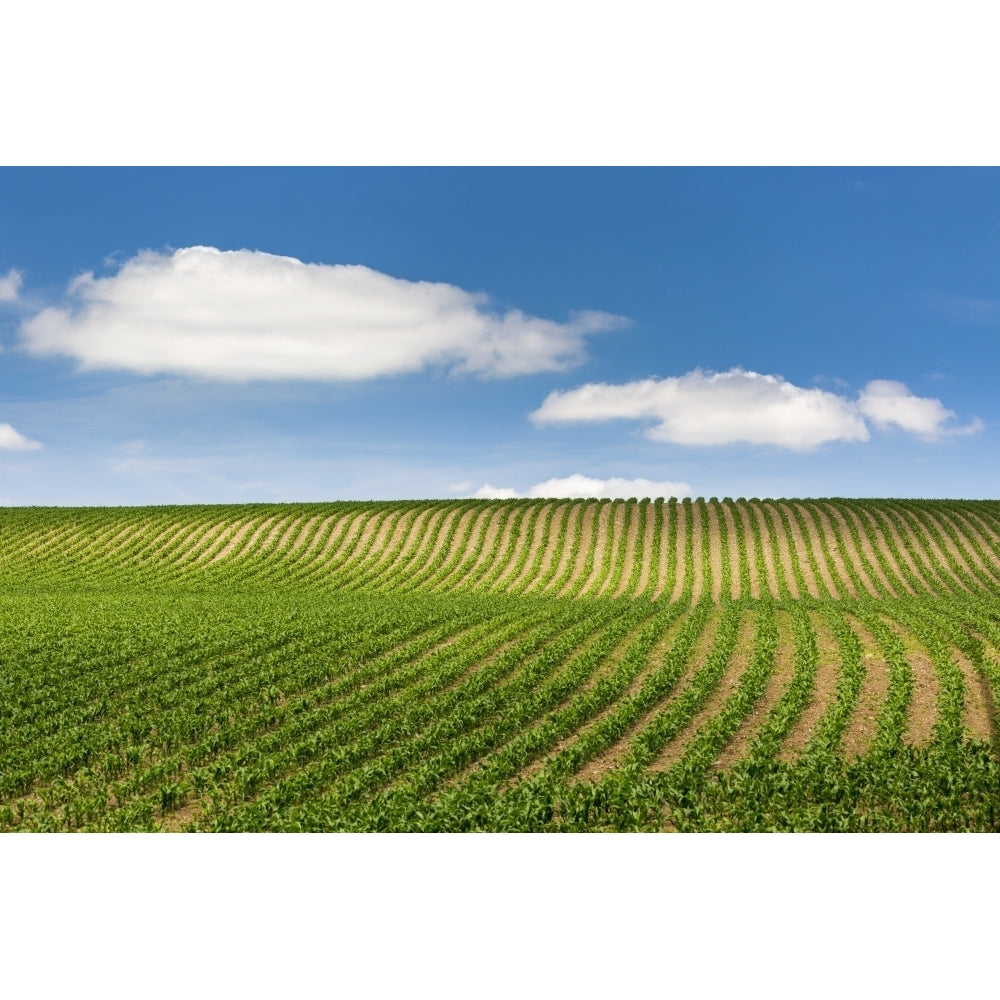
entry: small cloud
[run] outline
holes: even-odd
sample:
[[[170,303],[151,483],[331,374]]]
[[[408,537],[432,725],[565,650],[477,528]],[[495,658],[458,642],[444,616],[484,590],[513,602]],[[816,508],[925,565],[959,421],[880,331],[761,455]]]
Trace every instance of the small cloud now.
[[[867,384],[859,397],[858,404],[859,410],[877,426],[886,427],[893,425],[927,439],[934,439],[946,434],[954,435],[975,433],[983,428],[983,422],[977,418],[966,427],[950,428],[944,426],[956,417],[954,411],[948,409],[936,398],[914,396],[903,383],[891,380],[874,380]]]
[[[22,273],[15,269],[10,269],[5,276],[0,276],[0,302],[16,302],[18,298],[23,279]]]
[[[43,447],[40,443],[30,439],[21,434],[8,423],[0,423],[0,450],[22,451],[37,450]]]
[[[529,315],[517,310],[495,311],[487,295],[444,283],[403,280],[360,265],[306,263],[295,258],[248,250],[224,251],[205,245],[161,253],[147,250],[122,263],[115,273],[98,278],[90,272],[79,275],[67,287],[68,306],[44,309],[20,325],[24,346],[38,355],[69,355],[87,369],[125,369],[143,374],[168,373],[238,381],[287,379],[361,380],[416,372],[441,366],[456,374],[502,377],[568,369],[584,360],[586,337],[627,326],[627,318],[596,311],[571,312],[565,323]]]
[[[577,473],[563,478],[553,478],[536,484],[523,493],[509,488],[499,488],[487,483],[473,494],[473,498],[501,499],[532,498],[583,499],[589,498],[630,499],[681,497],[692,495],[692,489],[688,483],[668,481],[653,481],[642,478],[631,479],[621,478],[602,479],[589,477]]]

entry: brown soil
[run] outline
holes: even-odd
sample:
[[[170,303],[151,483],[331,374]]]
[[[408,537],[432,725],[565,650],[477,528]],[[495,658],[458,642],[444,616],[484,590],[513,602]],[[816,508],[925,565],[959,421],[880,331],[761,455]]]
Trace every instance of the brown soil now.
[[[669,561],[672,555],[674,566],[674,579],[669,601],[675,604],[680,598],[684,584],[684,554],[688,529],[687,518],[685,514],[686,508],[679,504],[673,506],[673,515],[676,519],[675,545],[677,550],[671,554],[667,541],[669,510],[665,504],[663,510],[664,521],[661,537],[662,542],[659,568],[660,574],[656,592],[653,597],[658,597],[665,591],[669,577]]]
[[[788,524],[790,544],[794,545],[800,571],[809,595],[815,598],[820,598],[820,588],[815,576],[809,557],[810,546],[795,516],[791,504],[784,503],[779,505],[785,512]]]
[[[460,561],[462,556],[469,548],[469,540],[476,530],[476,523],[486,513],[471,507],[464,511],[457,527],[449,555],[431,578],[439,584],[449,576]]]
[[[572,541],[578,525],[582,518],[583,508],[581,504],[575,502],[569,505],[569,513],[566,523],[564,544],[558,555],[558,560],[551,575],[545,584],[545,590],[549,592],[567,569],[572,548]],[[530,592],[536,587],[533,582],[525,591]],[[555,552],[552,557],[555,558]]]
[[[715,640],[718,628],[719,615],[716,613],[709,617],[704,630],[695,642],[681,675],[667,696],[642,715],[632,727],[610,748],[590,762],[578,772],[580,778],[586,780],[597,780],[604,774],[618,766],[626,753],[634,736],[647,726],[673,702],[692,676],[703,664],[710,652]],[[662,658],[672,644],[674,636],[673,632],[664,642],[662,649],[658,646],[652,655]],[[638,682],[631,694],[640,687]]]
[[[748,511],[747,518],[748,522],[751,511],[756,520],[761,547],[766,579],[765,583],[771,595],[776,599],[780,596],[775,559],[776,555],[769,542],[763,506],[755,502]],[[791,590],[793,596],[797,595],[797,590]],[[758,539],[754,538],[754,546]],[[756,574],[756,565],[754,570]]]
[[[267,518],[257,526],[244,546],[234,552],[234,557],[238,558],[253,550],[254,547],[264,532],[271,528],[276,519],[276,515]]]
[[[866,511],[869,515],[873,514],[882,522],[881,527],[884,533],[895,541],[897,550],[901,558],[912,574],[928,591],[935,593],[941,592],[942,586],[941,582],[927,565],[923,564],[918,568],[913,558],[904,544],[903,539],[896,525],[885,511],[877,509],[873,512]],[[914,545],[915,552],[920,555],[919,546]],[[907,531],[907,537],[912,540],[912,532]]]
[[[854,583],[849,574],[837,543],[838,537],[826,512],[812,504],[797,504],[810,530],[810,542],[816,555],[821,577],[830,594],[836,599],[845,593],[854,599],[858,596]]]
[[[734,693],[752,659],[757,614],[744,613],[740,624],[738,638],[732,654],[718,685],[701,708],[688,722],[681,731],[664,749],[656,760],[650,765],[649,770],[657,772],[666,770],[680,760],[688,746],[705,723],[715,716]]]
[[[857,704],[845,730],[842,742],[842,753],[849,758],[861,756],[870,748],[877,733],[879,718],[888,693],[890,682],[890,668],[880,651],[873,635],[856,618],[848,622],[862,644],[865,675]]]
[[[818,722],[836,699],[836,689],[841,670],[840,652],[835,637],[817,614],[811,612],[809,616],[817,641],[818,658],[813,694],[809,703],[788,734],[779,757],[783,761],[792,762],[800,755],[808,743]]]
[[[311,566],[327,566],[332,562],[335,566],[343,553],[349,552],[356,538],[369,518],[368,512],[357,512],[340,520],[323,543],[322,547],[310,561]]]
[[[234,534],[228,539],[223,547],[209,557],[208,553],[203,554],[200,558],[208,558],[209,563],[215,563],[229,556],[246,536],[252,526],[252,522],[245,522],[238,525],[231,526],[236,529]]]
[[[514,550],[511,560],[494,582],[492,589],[502,590],[512,585],[513,581],[509,579],[514,572],[521,554],[529,544],[530,537],[530,549],[524,565],[519,571],[518,576],[529,566],[534,553],[540,544],[543,532],[538,529],[544,526],[544,515],[551,505],[547,505],[543,508],[533,507],[528,510],[522,520]]]
[[[908,720],[905,741],[916,746],[925,746],[930,742],[933,728],[938,718],[938,701],[940,690],[940,682],[930,657],[912,634],[895,620],[883,618],[887,626],[897,635],[904,647],[906,661],[910,668],[912,676],[912,691],[907,713]]]
[[[991,558],[990,546],[983,534],[971,520],[963,514],[956,512],[949,512],[947,519],[962,536],[968,540],[969,556],[974,562],[976,566],[991,577],[996,584],[1000,586],[1000,568]],[[978,551],[973,547],[973,543],[978,547]]]
[[[657,509],[654,504],[650,503],[647,509],[645,531],[640,552],[638,556],[641,560],[641,567],[635,590],[634,597],[641,597],[650,585],[653,561],[659,559],[659,553],[653,551],[653,541],[655,529],[655,519],[657,515]]]
[[[753,533],[750,510],[746,503],[738,503],[736,507],[742,523],[742,531],[743,543],[746,548],[750,586],[750,597],[757,599],[761,597],[761,582],[759,578],[756,556],[756,549],[757,543]],[[730,536],[736,538],[734,531]]]
[[[945,581],[945,585],[950,589],[956,588],[969,593],[969,589],[951,566],[945,554],[927,530],[925,526],[918,521],[907,511],[901,509],[900,514],[913,539],[915,548],[924,556],[933,567],[938,577]]]
[[[630,505],[624,502],[616,505],[610,528],[609,542],[604,560],[605,566],[596,594],[600,596],[605,594],[609,586],[616,567],[619,551],[628,547],[628,531],[626,522],[631,516]],[[620,589],[627,583],[632,563],[623,551],[623,571],[618,585]],[[629,525],[632,529],[633,551],[634,549],[635,525]]]
[[[702,598],[705,584],[704,578],[703,541],[702,533],[705,529],[702,520],[700,505],[692,503],[686,507],[689,520],[688,526],[691,532],[693,547],[692,600],[696,602]],[[683,564],[680,572],[683,573]],[[679,578],[682,585],[684,581]]]
[[[788,591],[793,599],[799,599],[798,585],[793,570],[789,545],[790,541],[786,535],[777,510],[773,504],[762,504],[761,507],[770,519],[775,531],[775,535],[777,543],[777,561],[775,568],[780,565],[784,581]],[[765,526],[762,526],[762,536],[765,542],[764,547],[766,556],[771,549],[770,540]]]
[[[722,580],[723,556],[717,511],[714,504],[706,502],[705,509],[707,523],[704,529],[708,531],[709,543],[709,564],[711,587],[711,600],[718,602],[721,596]]]
[[[532,563],[537,553],[533,552],[519,577],[512,585],[512,589],[526,592],[536,585],[539,580],[543,579],[553,565],[559,534],[559,528],[564,518],[569,517],[569,505],[564,503],[553,509],[544,530],[537,532],[537,543],[545,545],[535,576],[531,576]]]
[[[625,541],[624,563],[625,567],[619,584],[612,596],[617,597],[622,596],[626,591],[632,576],[632,570],[636,563],[640,559],[640,575],[637,579],[635,597],[641,590],[642,574],[648,572],[648,564],[643,553],[638,551],[638,537],[641,509],[640,504],[627,504],[628,522]],[[649,518],[650,506],[647,510],[647,530],[646,537],[648,537]]]
[[[794,640],[787,612],[778,611],[776,615],[778,634],[778,642],[773,670],[768,680],[763,696],[753,708],[715,763],[716,768],[727,769],[745,756],[753,740],[767,721],[769,714],[782,698],[794,675]]]
[[[993,744],[995,735],[994,722],[995,714],[992,696],[988,682],[979,674],[971,660],[958,650],[953,648],[950,653],[963,675],[965,700],[964,705],[964,726],[965,738]]]
[[[881,560],[893,575],[890,582],[897,593],[902,592],[915,597],[917,592],[905,577],[903,569],[886,542],[882,544],[886,537],[899,538],[896,534],[890,530],[891,526],[887,523],[877,519],[871,510],[863,508],[860,514],[854,510],[848,512],[859,524],[859,533],[864,537],[863,527],[861,523],[861,517],[868,521],[880,543],[877,552]],[[913,565],[910,561],[906,565]],[[918,579],[922,579],[918,573]]]
[[[608,503],[601,503],[596,519],[595,536],[593,544],[593,562],[591,570],[587,578],[577,592],[577,596],[587,595],[590,590],[595,587],[607,569],[606,562],[607,554],[613,550],[613,536],[610,524],[612,509],[612,505]]]
[[[857,552],[857,547],[851,534],[847,518],[851,518],[856,530],[861,551],[871,569],[867,571],[861,559],[857,558],[855,562],[859,575],[871,595],[878,597],[879,591],[872,579],[872,574],[891,597],[895,598],[899,596],[886,575],[867,536],[864,532],[853,511],[847,510],[843,511],[830,503],[825,506],[833,519],[837,521],[845,545],[853,557]]]
[[[590,503],[583,506],[582,525],[579,547],[570,577],[558,595],[564,596],[574,591],[578,579],[582,572],[588,552],[594,543],[593,523],[598,509],[597,503]]]
[[[440,582],[443,589],[451,589],[467,577],[479,561],[485,558],[491,544],[490,526],[497,523],[501,509],[484,506],[476,514],[469,536],[462,551],[457,554],[457,558],[448,573]]]
[[[928,512],[927,520],[937,531],[946,552],[951,555],[960,568],[973,580],[978,582],[976,570],[983,570],[982,560],[977,558],[975,552],[968,543],[961,547],[948,535],[942,524],[942,519]],[[953,528],[953,522],[949,522]],[[969,589],[966,585],[965,589]]]
[[[733,598],[744,596],[740,592],[741,587],[740,572],[739,541],[732,506],[725,502],[721,507],[726,524],[728,542],[727,545],[730,568],[731,587],[730,593]],[[754,577],[751,572],[751,582]]]
[[[480,572],[484,565],[496,559],[503,550],[510,535],[513,512],[509,507],[496,507],[486,527],[486,531],[482,546],[473,562],[469,566],[462,578],[454,586],[461,587],[474,578],[480,576]]]

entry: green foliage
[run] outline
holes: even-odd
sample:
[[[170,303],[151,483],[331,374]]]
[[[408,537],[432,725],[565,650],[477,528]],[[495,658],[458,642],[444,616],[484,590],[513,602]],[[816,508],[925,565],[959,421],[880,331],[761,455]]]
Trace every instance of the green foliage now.
[[[731,501],[446,501],[92,509],[4,509],[0,518],[0,830],[995,830],[1000,799],[995,709],[1000,693],[1000,510],[995,503],[936,501]],[[982,701],[991,729],[971,728],[970,706]],[[915,741],[916,708],[927,714],[927,741]]]

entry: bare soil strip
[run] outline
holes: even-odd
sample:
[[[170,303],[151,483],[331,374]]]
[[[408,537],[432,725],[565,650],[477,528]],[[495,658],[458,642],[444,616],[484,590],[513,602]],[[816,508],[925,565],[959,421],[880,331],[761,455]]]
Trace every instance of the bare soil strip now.
[[[582,573],[588,553],[594,543],[594,522],[598,509],[598,503],[588,503],[583,509],[582,527],[579,547],[570,577],[558,595],[563,596],[573,592],[576,588],[578,579]]]
[[[728,557],[730,565],[730,575],[731,583],[730,594],[734,599],[745,595],[741,595],[740,562],[740,553],[739,538],[731,505],[722,503],[721,507],[726,524]],[[751,569],[751,582],[753,578],[752,563],[750,563]],[[748,544],[748,557],[751,550]]]
[[[916,548],[934,569],[939,578],[946,578],[946,585],[950,588],[957,586],[961,591],[969,592],[969,588],[953,568],[948,558],[926,528],[910,511],[900,509],[900,515],[912,537]]]
[[[554,509],[550,518],[546,530],[537,532],[537,542],[546,544],[536,572],[532,577],[531,572],[532,565],[537,552],[533,552],[527,561],[518,579],[512,585],[512,589],[527,591],[546,575],[552,566],[559,535],[559,527],[564,518],[568,516],[568,505],[564,503]]]
[[[757,599],[761,597],[761,583],[759,576],[757,562],[757,543],[754,535],[748,507],[744,504],[739,504],[737,508],[742,524],[742,539],[745,546],[748,564],[750,587],[750,597]],[[736,532],[731,530],[731,537],[736,538]],[[776,591],[773,596],[777,596]]]
[[[478,558],[482,557],[485,550],[490,524],[497,520],[499,511],[485,505],[475,513],[475,519],[466,542],[454,558],[447,572],[443,574],[437,585],[438,589],[449,590],[468,574],[474,566]]]
[[[793,599],[798,599],[800,595],[796,578],[793,569],[790,551],[790,541],[786,534],[778,512],[773,504],[761,504],[758,510],[763,509],[771,520],[777,541],[778,557],[778,563],[774,566],[780,565],[786,586]],[[762,525],[762,537],[769,542],[766,526]],[[765,544],[765,557],[772,548],[771,544]]]
[[[964,710],[963,717],[965,738],[990,743],[994,741],[994,718],[992,698],[988,683],[979,673],[969,658],[959,650],[952,647],[950,655],[962,672],[964,684]]]
[[[1000,566],[990,559],[991,552],[989,543],[984,535],[970,519],[960,512],[950,510],[945,520],[953,525],[955,530],[966,540],[969,556],[983,573],[989,575],[1000,587]],[[974,546],[978,546],[978,552]]]
[[[938,717],[938,702],[940,691],[940,681],[931,659],[917,639],[900,623],[893,619],[883,616],[886,625],[896,633],[904,647],[907,662],[911,669],[913,677],[913,688],[907,714],[906,742],[918,746],[925,746],[930,743],[933,729]]]
[[[692,597],[693,602],[701,600],[705,587],[703,553],[703,532],[705,528],[702,522],[700,506],[694,502],[689,505],[684,505],[688,516],[693,548]]]
[[[900,534],[891,518],[884,510],[878,509],[873,511],[866,508],[865,513],[867,517],[872,518],[878,530],[894,541],[900,558],[913,576],[928,592],[939,593],[940,587],[936,581],[933,585],[925,567],[918,568],[906,547]]]
[[[234,558],[245,556],[248,552],[252,551],[258,540],[273,524],[276,519],[276,515],[272,515],[260,523],[243,546],[234,552]]]
[[[856,758],[869,750],[877,734],[879,719],[887,697],[891,678],[889,665],[880,652],[876,639],[860,621],[851,618],[848,623],[862,644],[865,673],[857,703],[843,735],[841,747],[842,754],[848,758]]]
[[[614,516],[611,520],[608,545],[606,551],[604,571],[599,581],[596,596],[604,596],[618,567],[618,554],[620,550],[627,548],[628,539],[627,534],[626,518],[631,516],[631,512],[634,506],[627,503],[621,503],[614,509]],[[631,562],[623,561],[623,569],[619,583],[619,587],[627,584]],[[633,544],[635,532],[633,526]]]
[[[871,578],[872,573],[888,594],[894,598],[899,596],[886,575],[868,537],[853,511],[848,510],[844,511],[832,504],[827,504],[826,508],[840,527],[841,536],[852,555],[857,553],[858,545],[871,568],[869,573],[859,557],[855,563],[859,575],[870,594],[876,598],[880,592]],[[858,543],[854,540],[847,520],[848,516],[852,520],[857,533]]]
[[[571,734],[558,743],[543,760],[536,762],[521,775],[526,776],[538,771],[549,758],[556,756],[571,744],[602,722],[610,714],[619,708],[620,704],[632,697],[639,691],[648,676],[660,666],[663,658],[672,645],[677,635],[689,617],[689,612],[670,623],[649,653],[643,667],[624,692],[613,702],[602,710],[577,731]],[[580,775],[586,775],[589,768],[597,763],[596,759],[580,769]],[[629,732],[633,734],[638,731],[638,726]],[[588,683],[588,687],[596,683],[595,679]]]
[[[775,559],[775,554],[769,542],[764,512],[761,504],[753,504],[752,513],[757,522],[766,578],[763,582],[759,582],[759,586],[766,585],[771,595],[776,599],[780,596]],[[744,515],[749,530],[751,511],[747,510]],[[753,542],[756,546],[756,538]],[[798,591],[792,591],[793,595]]]
[[[944,576],[940,561],[930,556],[925,548],[921,545],[919,535],[923,532],[914,532],[913,527],[903,511],[896,509],[898,520],[902,525],[902,529],[898,529],[896,525],[884,511],[878,511],[891,527],[894,535],[902,549],[903,557],[907,563],[914,565],[914,558],[920,561],[919,577],[927,583],[930,590],[936,594],[948,594],[951,590],[951,585]],[[904,547],[904,541],[909,541],[913,555]]]
[[[359,511],[342,520],[330,534],[323,544],[322,548],[310,562],[310,570],[318,566],[325,566],[331,561],[338,560],[342,553],[350,552],[353,541],[358,535],[369,518],[368,513]]]
[[[624,502],[615,506],[609,529],[609,539],[604,558],[604,569],[597,583],[596,596],[605,596],[619,565],[619,554],[621,551],[621,563],[622,571],[618,584],[619,588],[628,581],[632,564],[625,560],[625,549],[627,548],[629,523],[634,506]],[[633,542],[635,532],[633,526]]]
[[[593,545],[593,562],[591,570],[584,583],[577,592],[578,596],[589,595],[589,591],[595,586],[601,575],[606,570],[605,559],[606,552],[610,549],[611,531],[609,524],[613,505],[604,502],[599,508],[596,520],[595,537]]]
[[[701,708],[649,766],[649,770],[655,773],[666,770],[680,760],[691,741],[705,723],[715,716],[734,693],[752,660],[757,614],[744,612],[740,624],[738,636],[733,652],[718,685]]]
[[[709,545],[709,560],[711,595],[711,599],[716,602],[720,599],[722,584],[723,555],[716,505],[706,502],[705,507],[707,524],[704,529],[708,531]]]
[[[653,598],[658,598],[665,590],[670,576],[669,563],[671,556],[674,564],[674,576],[671,593],[669,599],[672,604],[679,600],[684,588],[686,535],[688,531],[687,517],[683,505],[677,504],[670,508],[665,504],[663,508],[664,522],[661,535],[660,572],[659,582]],[[675,550],[672,554],[668,542],[669,519],[672,515],[676,519]]]
[[[530,548],[527,558],[518,575],[521,575],[530,564],[534,554],[541,542],[542,535],[539,529],[545,523],[544,514],[552,505],[547,505],[541,508],[533,507],[528,510],[522,520],[511,561],[494,582],[493,589],[504,589],[512,586],[513,582],[509,578],[514,572],[520,555],[529,544],[528,540],[531,536]]]
[[[477,539],[473,538],[468,548],[474,553],[474,557],[465,564],[464,571],[460,577],[449,586],[454,589],[461,588],[477,573],[481,566],[495,555],[496,544],[502,522],[510,513],[510,508],[497,506],[493,508],[486,525],[480,545],[476,548]]]
[[[839,648],[835,637],[816,612],[809,612],[809,619],[817,640],[818,655],[814,688],[811,700],[786,737],[779,759],[786,762],[792,762],[800,756],[811,738],[816,725],[837,698],[837,684],[841,671],[841,664]]]
[[[896,558],[885,540],[887,529],[885,524],[880,524],[871,511],[864,507],[860,513],[856,510],[849,510],[848,513],[859,526],[859,535],[865,540],[862,544],[867,544],[878,557],[880,566],[884,563],[893,575],[889,582],[896,593],[904,592],[908,595],[916,596],[918,592],[913,588]],[[862,515],[873,529],[878,545],[877,552],[871,545],[866,534],[861,520]]]
[[[578,772],[580,779],[595,780],[619,766],[628,749],[632,739],[668,707],[685,688],[693,674],[701,667],[711,651],[717,633],[720,614],[716,611],[708,620],[704,630],[696,641],[682,673],[669,694],[645,713],[640,718],[617,742],[602,754],[596,757]],[[659,661],[669,648],[673,640],[673,630],[671,636],[658,645],[650,658],[655,670],[659,665]],[[630,694],[635,694],[642,682],[630,689]],[[683,621],[688,620],[685,614]]]
[[[235,533],[227,540],[224,546],[208,559],[209,564],[218,562],[229,556],[246,536],[252,525],[253,521],[246,521],[241,524],[235,525],[236,529]],[[207,552],[200,557],[200,559],[209,557]]]
[[[458,525],[449,553],[442,564],[428,582],[433,586],[438,586],[450,577],[460,562],[464,554],[470,550],[470,543],[478,534],[482,520],[486,515],[486,511],[471,507],[464,512]]]
[[[970,578],[978,583],[978,576],[976,569],[980,570],[984,569],[981,559],[977,559],[975,553],[967,543],[960,547],[948,533],[942,523],[942,519],[929,512],[926,512],[926,519],[937,531],[945,550],[965,573]],[[956,530],[960,537],[962,533]],[[954,523],[950,522],[954,528]]]
[[[845,593],[854,599],[858,596],[854,583],[847,570],[833,527],[827,513],[813,504],[796,504],[802,513],[810,532],[810,543],[816,556],[821,576],[828,590],[836,600]],[[841,539],[842,543],[846,546],[846,540]]]
[[[788,613],[779,610],[776,614],[778,638],[774,667],[761,699],[754,707],[716,761],[714,766],[719,769],[726,769],[745,757],[753,740],[767,721],[769,714],[782,698],[794,675],[794,663],[795,643]]]
[[[559,557],[554,569],[544,586],[548,592],[567,570],[572,551],[572,542],[583,513],[583,505],[574,502],[570,507],[569,515],[565,526],[565,543],[559,553]],[[536,586],[534,582],[526,588],[526,592],[532,592]]]
[[[641,597],[650,586],[652,578],[654,559],[658,565],[660,556],[658,551],[654,551],[653,544],[655,534],[656,518],[661,515],[656,505],[650,503],[647,509],[645,531],[639,556],[641,560],[641,568],[634,597]]]
[[[819,598],[821,589],[809,560],[809,542],[804,535],[795,514],[791,504],[783,503],[778,506],[785,512],[790,536],[790,542],[794,545],[800,570],[810,597]],[[821,557],[817,562],[822,563]]]
[[[618,586],[612,596],[617,597],[622,596],[628,587],[636,560],[640,560],[640,576],[636,585],[636,592],[631,596],[637,596],[645,586],[641,574],[648,573],[648,563],[645,557],[645,553],[637,550],[641,508],[639,504],[626,504],[629,518],[625,541],[624,563],[625,567]],[[652,509],[651,504],[647,509],[646,537],[649,537],[650,517]]]

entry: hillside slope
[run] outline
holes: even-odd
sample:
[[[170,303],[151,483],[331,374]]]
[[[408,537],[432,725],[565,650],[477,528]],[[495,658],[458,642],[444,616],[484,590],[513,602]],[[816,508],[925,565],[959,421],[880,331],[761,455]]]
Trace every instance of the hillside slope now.
[[[812,500],[752,501],[447,501],[123,508],[13,508],[0,511],[0,583],[22,585],[137,583],[298,584],[355,591],[497,592],[570,597],[640,597],[670,601],[731,598],[828,599],[993,593],[1000,589],[1000,503],[985,501]]]

